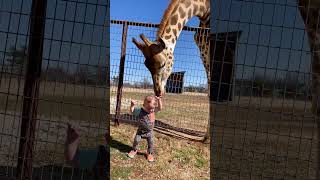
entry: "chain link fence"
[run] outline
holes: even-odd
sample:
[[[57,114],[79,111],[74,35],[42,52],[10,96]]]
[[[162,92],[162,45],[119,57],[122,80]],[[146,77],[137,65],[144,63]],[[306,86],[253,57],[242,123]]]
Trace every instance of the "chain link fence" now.
[[[184,136],[198,140],[204,137],[207,130],[209,117],[209,103],[207,81],[206,71],[201,59],[199,50],[194,41],[194,36],[196,32],[207,37],[209,30],[205,29],[189,27],[184,27],[175,49],[175,63],[172,75],[169,79],[166,87],[167,93],[163,100],[164,104],[164,108],[157,116],[155,126],[158,131],[172,135]],[[130,123],[134,119],[128,113],[131,99],[138,100],[140,106],[143,104],[143,100],[145,96],[154,94],[153,89],[153,82],[150,73],[144,64],[144,56],[136,47],[132,42],[132,37],[137,37],[142,33],[146,35],[149,39],[154,39],[158,28],[157,24],[111,20],[110,39],[111,50],[110,55],[110,100],[111,104],[110,109],[114,119],[123,122]]]
[[[79,127],[81,136],[80,149],[95,148],[100,144],[105,144],[104,135],[109,127],[107,119],[108,111],[108,96],[107,84],[109,77],[107,72],[109,43],[107,38],[109,34],[109,1],[93,0],[52,0],[46,1],[16,0],[10,1],[0,0],[0,7],[0,137],[0,176],[8,177],[15,177],[19,179],[85,179],[92,177],[88,169],[74,169],[65,164],[64,155],[64,146],[68,122]],[[41,35],[43,39],[43,54],[39,54],[41,47],[41,42],[38,50],[34,45]],[[35,31],[41,31],[38,25],[43,22],[45,32],[36,34]],[[27,110],[26,101],[31,102],[33,108],[31,112]],[[32,88],[32,96],[26,96],[26,90]],[[43,10],[44,16],[35,13]],[[39,70],[34,74],[30,69]],[[30,78],[34,80],[27,84],[24,82],[30,82]],[[47,8],[41,9],[41,5]],[[22,114],[29,114],[27,117]]]
[[[232,83],[226,84],[233,89],[232,100],[224,103],[212,101],[210,112],[212,137],[211,156],[211,171],[213,179],[316,179],[317,168],[318,146],[319,140],[317,136],[319,132],[317,123],[318,119],[312,111],[312,94],[312,76],[319,72],[312,67],[312,60],[318,61],[317,57],[313,58],[317,49],[309,42],[318,41],[314,36],[309,36],[308,32],[310,27],[318,17],[311,12],[320,11],[312,6],[301,7],[301,4],[308,4],[309,1],[267,1],[213,0],[212,7],[211,33],[226,33],[227,38],[222,39],[217,36],[213,36],[212,49],[212,57],[214,57],[214,64],[219,61],[222,68],[231,61],[224,53],[228,44],[232,39],[232,35],[227,33],[231,31],[242,31],[237,44],[234,66],[231,67],[233,74],[230,79]],[[211,83],[220,84],[218,89],[222,89],[223,81],[213,79]],[[212,72],[221,71],[216,66],[212,66]],[[307,25],[305,26],[306,15],[300,13],[307,10]],[[219,79],[230,78],[229,73],[224,75]]]

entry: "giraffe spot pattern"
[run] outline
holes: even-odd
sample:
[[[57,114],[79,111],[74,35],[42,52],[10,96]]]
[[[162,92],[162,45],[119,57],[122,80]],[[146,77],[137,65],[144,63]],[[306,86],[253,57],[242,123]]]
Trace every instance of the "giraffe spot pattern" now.
[[[165,39],[169,40],[172,36],[171,35],[167,35],[166,37],[165,35]]]
[[[178,30],[181,31],[182,27],[181,23],[178,23]]]
[[[190,0],[184,0],[183,3],[184,4],[187,9],[191,4]]]
[[[171,29],[169,26],[166,30],[166,33],[170,33]]]
[[[198,10],[198,5],[194,4],[196,5],[194,5],[193,14],[196,15]]]
[[[188,11],[188,19],[190,19],[192,15],[192,9],[191,7]]]
[[[171,25],[176,25],[178,20],[178,15],[177,14],[171,17]]]
[[[175,7],[172,12],[172,14],[175,14],[178,9],[179,6],[175,6]]]
[[[175,29],[173,29],[174,36],[177,36],[177,30]]]
[[[180,18],[182,18],[183,19],[186,15],[186,13],[183,8],[182,10],[182,7],[179,7]]]
[[[205,11],[205,7],[204,6],[200,6],[200,12],[204,12]]]

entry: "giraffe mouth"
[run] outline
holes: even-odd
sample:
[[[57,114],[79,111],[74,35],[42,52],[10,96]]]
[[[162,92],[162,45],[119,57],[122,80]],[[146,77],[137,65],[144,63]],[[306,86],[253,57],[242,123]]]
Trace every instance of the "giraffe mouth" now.
[[[155,95],[158,97],[162,96],[161,95],[161,92],[160,91],[156,91]]]
[[[163,90],[159,89],[157,89],[155,90],[155,94],[157,97],[161,97],[165,95],[163,94],[165,94]]]

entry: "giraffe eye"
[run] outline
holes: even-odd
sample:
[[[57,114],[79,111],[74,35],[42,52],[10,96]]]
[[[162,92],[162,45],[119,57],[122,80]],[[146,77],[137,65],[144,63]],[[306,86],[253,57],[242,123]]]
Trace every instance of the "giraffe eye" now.
[[[165,67],[166,63],[163,63],[160,68],[161,68],[161,69]]]
[[[151,68],[151,65],[149,60],[147,58],[144,62],[145,66],[149,69]]]

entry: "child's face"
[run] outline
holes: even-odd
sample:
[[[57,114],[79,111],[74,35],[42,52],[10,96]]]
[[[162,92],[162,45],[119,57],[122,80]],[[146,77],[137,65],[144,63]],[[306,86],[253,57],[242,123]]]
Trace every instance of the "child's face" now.
[[[151,111],[155,109],[155,101],[153,97],[147,97],[144,102],[144,108],[148,110],[149,111]]]

